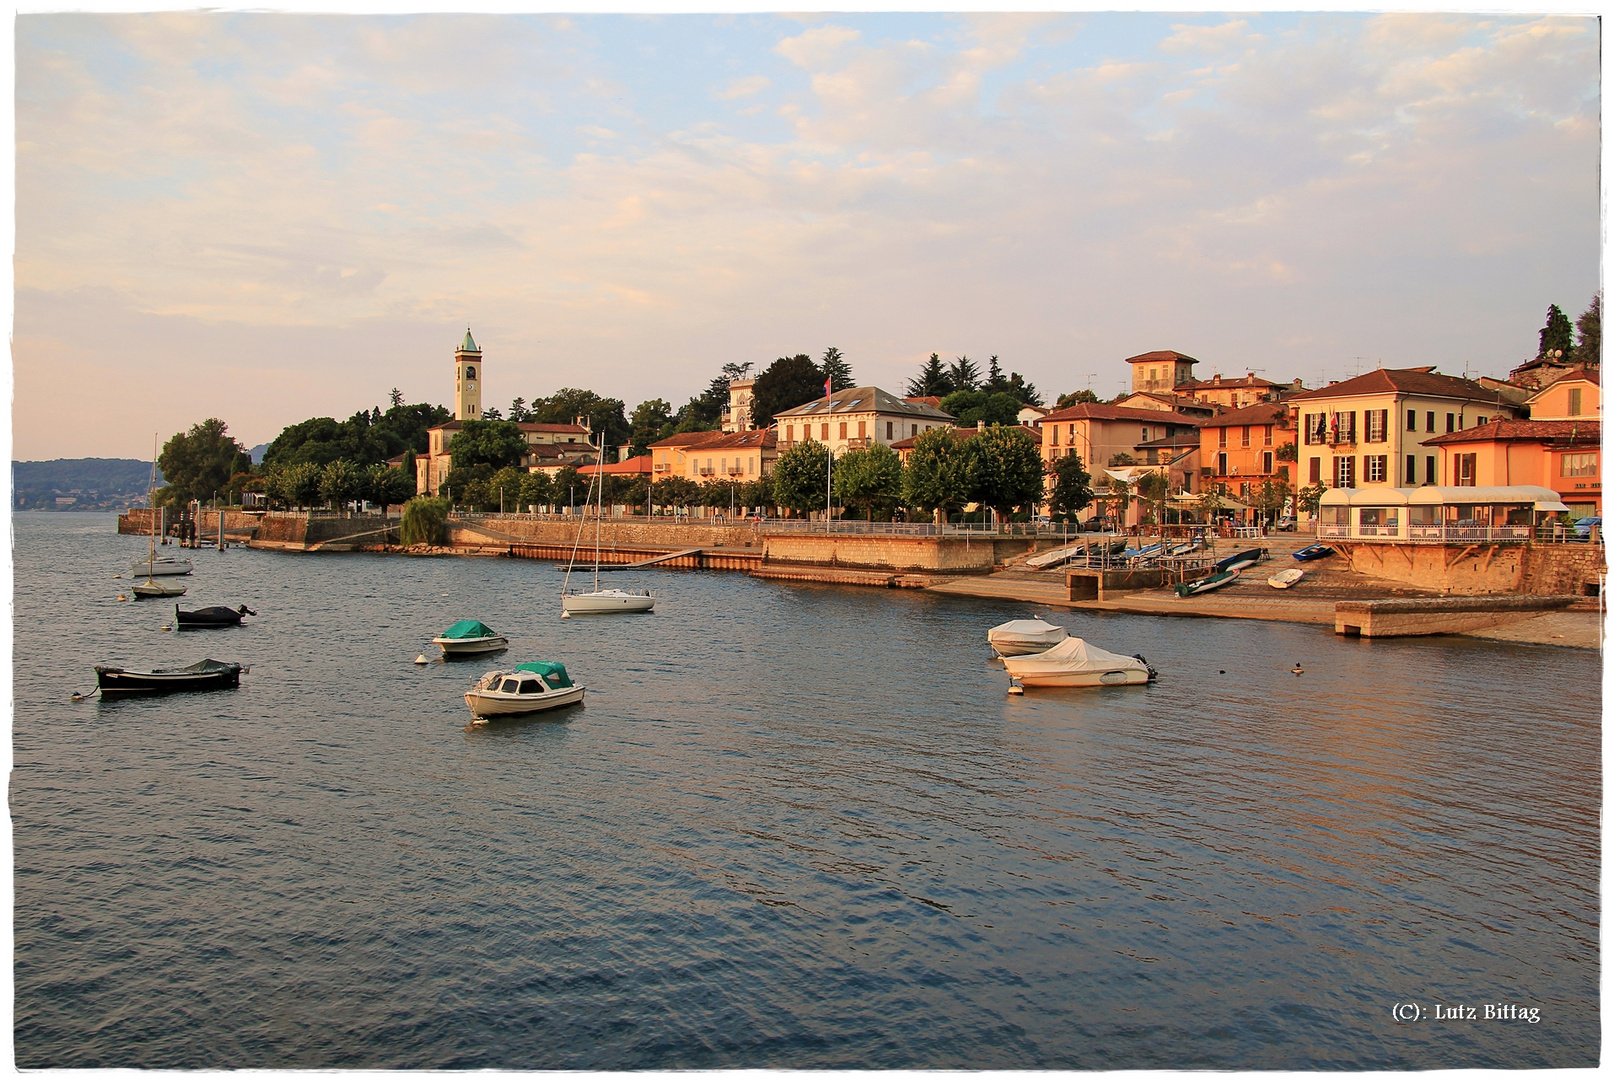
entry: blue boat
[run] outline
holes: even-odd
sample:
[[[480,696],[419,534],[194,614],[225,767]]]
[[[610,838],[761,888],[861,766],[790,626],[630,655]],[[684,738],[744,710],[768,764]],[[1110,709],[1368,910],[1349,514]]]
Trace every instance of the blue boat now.
[[[1293,557],[1299,561],[1309,561],[1331,556],[1336,552],[1330,547],[1319,542],[1293,552]]]

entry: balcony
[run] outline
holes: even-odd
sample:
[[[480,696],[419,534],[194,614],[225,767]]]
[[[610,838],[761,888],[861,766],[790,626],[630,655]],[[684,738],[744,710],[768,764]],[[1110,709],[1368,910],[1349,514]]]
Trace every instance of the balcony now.
[[[848,438],[845,443],[847,449],[866,449],[870,447],[874,440],[866,437],[861,438]]]
[[[658,463],[653,466],[653,471],[656,473],[661,473],[670,471],[670,465],[664,462],[662,463]]]
[[[744,471],[742,468],[735,467],[727,469],[727,475],[733,477],[744,476]]]
[[[702,467],[698,469],[698,475],[703,476],[709,476],[714,475],[718,472],[716,469],[709,467]]]

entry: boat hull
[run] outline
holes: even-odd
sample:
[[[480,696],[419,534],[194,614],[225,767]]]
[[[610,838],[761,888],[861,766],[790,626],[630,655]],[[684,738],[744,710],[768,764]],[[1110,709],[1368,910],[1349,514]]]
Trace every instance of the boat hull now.
[[[563,614],[576,614],[643,613],[653,611],[655,597],[641,593],[630,593],[620,590],[603,590],[590,593],[569,593],[563,595]]]
[[[220,606],[198,609],[191,611],[181,611],[176,604],[175,613],[177,626],[181,629],[193,629],[237,626],[241,624],[244,614],[251,613]]]
[[[1298,561],[1310,561],[1331,556],[1336,553],[1330,546],[1315,544],[1298,550],[1293,553],[1293,558]]]
[[[1033,668],[1016,668],[1011,669],[1011,673],[1020,684],[1027,687],[1090,687],[1146,684],[1149,680],[1148,672],[1131,669],[1102,671],[1063,672],[1055,670],[1040,671]]]
[[[449,638],[439,637],[433,639],[433,644],[438,645],[445,657],[471,656],[506,650],[508,646],[508,639],[500,634],[488,637],[472,638]]]
[[[201,671],[172,670],[130,671],[116,667],[96,666],[98,688],[104,693],[167,693],[202,690],[228,689],[238,687],[242,667],[237,664],[225,664],[215,670]]]
[[[1039,619],[1015,620],[992,628],[987,635],[989,644],[999,657],[1035,654],[1043,652],[1067,638],[1068,632],[1064,627],[1046,623]]]
[[[137,576],[156,577],[186,575],[193,573],[193,566],[190,560],[159,559],[150,562],[143,560],[132,565],[127,573]]]
[[[488,690],[467,691],[464,697],[474,720],[529,715],[582,703],[586,687],[574,685],[563,689],[550,690],[542,694],[509,694]]]
[[[185,595],[187,590],[185,586],[172,582],[166,582],[149,579],[131,586],[131,591],[137,599],[166,598],[173,598]]]
[[[1267,585],[1277,589],[1286,589],[1291,587],[1302,579],[1305,572],[1296,568],[1281,571],[1268,578]]]
[[[1176,592],[1180,599],[1208,592],[1225,586],[1238,579],[1241,573],[1240,569],[1235,569],[1220,572],[1198,580],[1181,584],[1176,586]]]

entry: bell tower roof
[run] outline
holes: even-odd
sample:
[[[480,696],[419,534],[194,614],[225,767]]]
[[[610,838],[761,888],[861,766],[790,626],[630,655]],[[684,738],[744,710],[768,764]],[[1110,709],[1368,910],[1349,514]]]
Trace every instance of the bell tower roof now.
[[[457,351],[461,353],[481,353],[473,338],[470,330],[468,327],[466,334],[462,343],[459,347]]]

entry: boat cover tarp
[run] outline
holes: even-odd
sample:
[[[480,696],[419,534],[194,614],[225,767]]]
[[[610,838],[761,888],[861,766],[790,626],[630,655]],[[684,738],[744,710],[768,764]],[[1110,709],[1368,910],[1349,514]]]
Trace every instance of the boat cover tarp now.
[[[1115,654],[1091,645],[1079,637],[1069,637],[1044,652],[1031,656],[1005,658],[1004,663],[1011,670],[1034,663],[1038,671],[1053,667],[1074,672],[1091,671],[1136,670],[1147,672],[1148,665],[1135,657]]]
[[[455,639],[470,639],[499,636],[495,632],[480,621],[472,620],[461,620],[454,624],[440,635],[444,638]]]
[[[207,658],[183,668],[173,669],[174,671],[193,674],[203,674],[224,673],[240,669],[240,664],[221,662]]]
[[[515,666],[515,671],[538,673],[553,688],[557,689],[570,687],[574,684],[569,678],[563,665],[557,662],[548,662],[539,661],[519,664]]]
[[[991,628],[988,633],[988,641],[1010,638],[1042,638],[1051,633],[1057,632],[1063,628],[1037,619],[1011,621]]]

